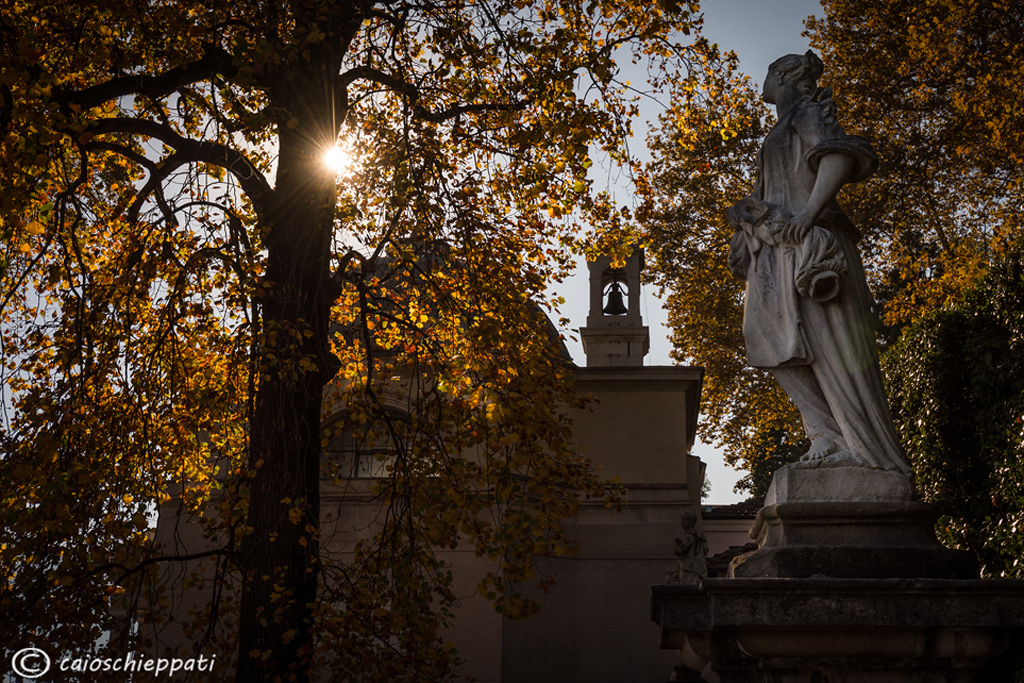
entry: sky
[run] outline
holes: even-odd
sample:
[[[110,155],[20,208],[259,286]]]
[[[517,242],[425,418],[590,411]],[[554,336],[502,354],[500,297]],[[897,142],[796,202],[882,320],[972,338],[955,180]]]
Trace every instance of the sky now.
[[[702,0],[700,4],[704,19],[704,36],[720,46],[721,51],[733,50],[739,58],[740,69],[760,86],[770,63],[779,57],[791,53],[802,53],[809,49],[809,40],[802,36],[804,19],[811,14],[821,15],[820,3],[816,0]],[[705,504],[726,504],[742,501],[746,496],[734,493],[733,487],[742,474],[724,463],[721,451],[707,444],[696,443],[692,452],[707,464],[707,476],[711,484],[711,490]],[[645,365],[672,365],[667,317],[660,300],[654,296],[653,288],[648,285],[642,293],[641,314],[650,330],[651,342]],[[585,264],[579,263],[576,276],[557,286],[558,293],[567,300],[561,313],[571,320],[571,329],[575,331],[585,324],[588,301],[588,284]],[[641,142],[641,149],[635,149],[635,156],[646,157],[642,142],[646,137],[647,122],[656,120],[659,110],[652,102],[641,106],[641,121],[635,127],[635,139]],[[628,184],[612,178],[608,188],[619,202],[628,204],[630,200]],[[581,366],[586,362],[578,334],[574,333],[575,340],[567,340],[567,346],[574,360]]]

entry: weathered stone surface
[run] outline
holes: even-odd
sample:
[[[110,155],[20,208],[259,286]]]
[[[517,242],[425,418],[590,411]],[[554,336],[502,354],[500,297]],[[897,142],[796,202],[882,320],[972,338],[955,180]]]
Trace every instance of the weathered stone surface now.
[[[727,218],[736,231],[731,240],[729,265],[733,273],[747,282],[743,329],[750,365],[769,369],[799,409],[811,447],[798,463],[778,471],[751,533],[759,549],[733,558],[727,579],[707,578],[698,586],[653,586],[652,617],[661,627],[661,648],[678,650],[685,673],[678,678],[716,683],[996,683],[980,671],[1012,643],[1024,643],[1024,582],[977,580],[977,566],[967,554],[943,548],[935,539],[936,508],[916,500],[909,466],[895,434],[879,372],[871,314],[872,300],[856,248],[857,232],[834,200],[843,184],[864,179],[874,171],[878,160],[865,139],[847,135],[837,122],[835,101],[815,83],[823,68],[816,54],[781,57],[770,67],[764,88],[764,101],[777,105],[778,118],[758,156],[757,180],[750,196],[732,207]]]
[[[937,544],[933,528],[938,516],[938,509],[930,504],[918,502],[791,502],[764,506],[759,512],[751,531],[751,537],[758,540],[760,547],[788,545],[813,546],[933,546]]]
[[[799,502],[767,505],[759,512],[750,536],[758,541],[759,550],[736,557],[730,566],[729,576],[757,578],[807,578],[817,576],[840,578],[925,578],[968,579],[978,577],[977,563],[969,553],[945,549],[936,540],[933,530],[939,512],[933,505],[919,502]]]
[[[1024,627],[1024,582],[1002,580],[801,579],[708,579],[700,586],[652,586],[652,619],[661,627],[661,648],[681,650],[681,660],[690,670],[704,671],[703,680],[730,683],[764,682],[787,683],[971,683],[987,661],[1006,650],[1013,632]],[[992,683],[979,677],[977,683]]]
[[[765,500],[765,505],[792,502],[834,501],[838,500],[864,502],[887,501],[910,501],[915,499],[911,475],[907,473],[856,466],[827,466],[809,467],[804,463],[795,463],[779,469],[775,474]]]
[[[676,537],[674,552],[677,558],[677,568],[666,573],[666,583],[691,584],[699,584],[708,576],[707,567],[707,560],[708,544],[704,532],[696,528],[698,517],[693,511],[687,510],[682,513],[680,519],[683,532],[682,537]]]
[[[911,469],[895,434],[879,369],[872,310],[873,300],[857,250],[858,232],[835,199],[844,184],[865,180],[876,170],[879,161],[866,138],[847,135],[837,118],[837,107],[830,90],[816,87],[824,65],[810,50],[804,55],[786,55],[772,64],[764,84],[764,101],[776,105],[778,120],[765,139],[757,159],[757,179],[749,196],[731,207],[726,218],[735,231],[730,243],[729,267],[734,275],[746,281],[743,330],[749,365],[769,369],[799,409],[811,447],[802,458],[809,463],[854,464],[909,474]],[[833,500],[846,500],[842,489],[834,491]]]
[[[978,575],[977,561],[968,553],[939,547],[929,548],[894,547],[784,547],[759,550],[733,561],[728,575],[736,577],[792,577],[799,578],[822,577],[845,578],[919,578],[957,579],[972,578]]]

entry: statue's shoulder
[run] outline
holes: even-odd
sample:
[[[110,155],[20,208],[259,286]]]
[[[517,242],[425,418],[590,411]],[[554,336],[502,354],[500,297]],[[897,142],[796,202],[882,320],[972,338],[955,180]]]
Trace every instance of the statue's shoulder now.
[[[818,88],[813,95],[804,95],[795,108],[794,124],[799,128],[804,127],[816,128],[837,126],[838,107],[832,96],[832,88]]]
[[[800,103],[795,125],[801,137],[810,148],[805,153],[805,160],[812,171],[816,172],[821,158],[831,153],[843,153],[855,160],[854,167],[850,172],[846,182],[860,182],[874,173],[877,169],[879,161],[869,141],[861,136],[847,134],[837,120],[837,107],[830,88],[818,88],[813,96],[806,96]]]

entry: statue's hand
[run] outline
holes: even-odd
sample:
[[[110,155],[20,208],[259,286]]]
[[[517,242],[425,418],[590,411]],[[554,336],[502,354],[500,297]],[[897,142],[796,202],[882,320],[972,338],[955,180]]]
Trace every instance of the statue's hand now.
[[[815,218],[813,215],[802,212],[789,219],[782,230],[782,240],[791,244],[797,244],[801,242],[811,229],[813,227]]]

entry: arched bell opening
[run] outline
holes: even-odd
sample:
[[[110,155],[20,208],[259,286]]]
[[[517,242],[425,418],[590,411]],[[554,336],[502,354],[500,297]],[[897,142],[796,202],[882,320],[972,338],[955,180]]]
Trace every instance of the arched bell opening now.
[[[649,329],[643,325],[640,299],[643,250],[637,247],[626,260],[616,263],[610,256],[601,256],[588,261],[590,300],[587,324],[580,331],[588,366],[619,367],[642,365],[644,357],[649,349]]]
[[[602,313],[607,316],[620,316],[628,314],[629,310],[628,303],[629,292],[627,275],[624,269],[615,269],[609,268],[602,275],[601,281],[602,289]]]

